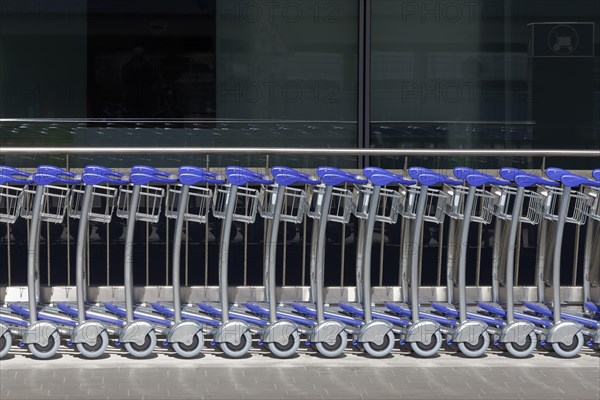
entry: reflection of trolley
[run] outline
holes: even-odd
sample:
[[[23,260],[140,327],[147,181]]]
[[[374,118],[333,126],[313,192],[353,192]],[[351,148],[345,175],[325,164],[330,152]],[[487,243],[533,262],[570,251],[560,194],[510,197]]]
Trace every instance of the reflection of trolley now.
[[[8,166],[0,166],[0,223],[14,224],[18,218],[20,214],[23,201],[23,186],[32,183],[30,174],[24,172]],[[13,333],[19,336],[23,335],[28,324],[26,320],[12,313],[9,308],[0,307],[0,360],[7,355],[12,345]]]

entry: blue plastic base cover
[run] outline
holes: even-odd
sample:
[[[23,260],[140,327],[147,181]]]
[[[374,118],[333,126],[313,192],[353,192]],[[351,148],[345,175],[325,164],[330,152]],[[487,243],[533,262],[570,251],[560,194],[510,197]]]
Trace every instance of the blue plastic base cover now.
[[[515,312],[513,317],[517,320],[521,320],[530,322],[536,325],[548,328],[553,324],[548,319],[527,314],[519,312]],[[506,311],[498,305],[494,303],[480,302],[479,301],[478,305],[481,309],[493,314],[497,315],[501,317],[506,317]]]
[[[587,327],[594,329],[598,329],[599,325],[598,321],[590,318],[586,318],[585,316],[567,312],[561,312],[561,319],[577,322]],[[540,303],[524,302],[525,305],[532,310],[547,317],[552,318],[553,316],[553,311],[547,306]]]
[[[425,320],[430,320],[446,326],[456,327],[459,324],[456,320],[429,313],[423,311],[419,311],[419,318]],[[385,303],[385,306],[392,311],[398,314],[403,316],[412,317],[412,312],[408,305],[404,303]]]
[[[136,311],[134,311],[134,319],[141,320],[160,325],[170,327],[173,323],[172,321],[158,316],[153,316],[149,314]],[[113,303],[104,303],[105,308],[110,312],[120,317],[126,317],[126,309],[122,308],[117,305]]]
[[[386,321],[394,325],[405,326],[411,325],[409,320],[392,315],[387,314],[378,310],[374,309],[372,312],[372,318]],[[359,305],[344,303],[340,303],[339,306],[341,309],[355,316],[359,317],[364,318],[364,310]]]
[[[260,318],[246,313],[229,310],[229,315],[230,319],[239,320],[248,323],[260,326],[267,326],[268,322]],[[220,317],[222,313],[221,309],[214,306],[210,304],[204,303],[197,304],[200,309],[209,314]]]
[[[361,320],[328,311],[324,311],[324,318],[327,320],[333,320],[341,322],[341,323],[353,326],[361,326],[365,323]],[[313,307],[305,305],[307,304],[294,303],[292,305],[295,310],[305,315],[312,317],[316,317],[317,315],[316,309]]]
[[[484,322],[489,325],[493,325],[499,327],[501,327],[505,325],[504,321],[493,317],[476,313],[477,312],[467,311],[466,315],[468,320],[474,320]],[[432,303],[432,308],[437,311],[448,316],[458,318],[460,314],[454,305],[445,303]]]
[[[278,310],[276,314],[277,318],[281,320],[288,320],[305,326],[312,327],[316,324],[314,320],[302,317],[286,311]],[[260,304],[248,302],[244,304],[250,311],[264,317],[269,317],[270,313],[268,308]]]
[[[190,312],[191,311],[182,310],[181,316],[183,320],[184,319],[192,320],[200,323],[216,327],[220,325],[220,322],[214,319],[201,314]],[[173,317],[175,313],[173,309],[169,307],[159,303],[152,303],[151,305],[153,309],[168,317]]]

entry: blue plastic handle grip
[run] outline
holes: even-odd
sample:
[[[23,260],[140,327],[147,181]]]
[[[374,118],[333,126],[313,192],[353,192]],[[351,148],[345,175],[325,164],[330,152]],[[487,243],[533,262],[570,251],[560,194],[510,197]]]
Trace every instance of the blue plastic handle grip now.
[[[91,172],[84,172],[82,175],[82,180],[85,184],[90,185],[98,185],[106,183],[109,183],[117,185],[124,185],[129,183],[129,181],[125,179],[114,178],[103,174],[99,174]]]
[[[33,176],[33,182],[38,185],[42,186],[54,184],[58,183],[65,184],[77,184],[81,182],[81,179],[78,177],[74,177],[66,176],[68,177],[57,175],[44,173],[40,173],[36,172]]]
[[[347,183],[358,184],[364,184],[369,183],[367,179],[361,176],[358,176],[348,172],[332,167],[320,167],[316,169],[317,174],[325,184],[333,186]]]
[[[125,176],[125,174],[123,174],[105,167],[97,165],[89,165],[84,168],[84,173],[88,172],[96,174],[121,178]]]
[[[561,180],[562,184],[569,187],[574,187],[583,185],[588,186],[596,187],[600,187],[600,182],[592,180],[582,176],[573,174],[566,174],[561,176]]]
[[[278,184],[283,186],[287,186],[300,183],[308,185],[317,185],[321,182],[317,179],[314,179],[308,174],[300,172],[292,168],[287,167],[283,166],[275,166],[271,168],[271,173]]]
[[[249,183],[262,184],[272,184],[273,180],[268,179],[263,175],[242,167],[234,166],[230,166],[232,167],[227,167],[225,171],[229,182],[233,185],[238,186],[244,185]]]
[[[0,166],[0,184],[8,183],[12,183],[27,184],[33,182],[31,174],[24,172],[12,167],[6,166]]]
[[[409,176],[410,176],[414,179],[415,179],[420,175],[424,173],[429,174],[435,174],[437,173],[432,170],[427,168],[415,166],[409,168],[408,171]]]
[[[482,186],[490,184],[493,184],[505,186],[510,185],[510,181],[502,180],[488,174],[480,173],[473,173],[465,177],[465,181],[471,186]]]
[[[55,166],[47,165],[42,165],[38,167],[36,172],[39,173],[48,175],[61,176],[75,177],[77,175],[74,173]]]
[[[200,183],[220,184],[225,183],[225,180],[221,178],[218,174],[211,172],[206,171],[201,168],[193,166],[183,166],[179,168],[179,180],[181,184],[188,185],[192,185]]]
[[[455,167],[453,171],[455,177],[461,180],[466,180],[467,176],[475,174],[480,174],[482,173],[472,168],[466,167]]]
[[[517,175],[521,175],[528,174],[528,173],[520,169],[511,167],[504,167],[499,170],[499,173],[502,178],[511,181],[513,181]]]
[[[159,170],[153,167],[142,165],[136,165],[131,168],[131,174],[139,173],[148,175],[152,175],[156,177],[157,178],[168,178],[172,175],[167,172]]]
[[[514,181],[518,186],[525,187],[529,187],[538,185],[551,186],[557,186],[560,184],[554,181],[550,181],[538,176],[532,174],[524,173],[518,175],[514,177]]]
[[[564,175],[572,175],[572,173],[566,170],[559,168],[553,167],[551,167],[546,169],[546,176],[550,179],[556,181],[561,181],[561,180]]]
[[[177,179],[173,176],[169,175],[165,176],[167,177],[154,174],[148,174],[140,172],[135,172],[137,173],[132,173],[129,177],[130,181],[135,185],[143,185],[153,183],[159,183],[172,184],[177,182]]]
[[[375,185],[379,186],[383,186],[392,184],[407,185],[414,185],[416,181],[408,179],[401,175],[393,173],[384,169],[376,167],[367,167],[363,169],[364,175]]]
[[[595,179],[600,181],[600,169],[597,169],[592,172],[592,175]]]

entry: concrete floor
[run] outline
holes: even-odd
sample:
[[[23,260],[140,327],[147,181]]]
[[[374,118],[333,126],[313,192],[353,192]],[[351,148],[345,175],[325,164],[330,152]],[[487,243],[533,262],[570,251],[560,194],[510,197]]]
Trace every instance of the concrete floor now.
[[[516,360],[491,350],[481,359],[468,359],[447,351],[432,359],[419,359],[399,349],[386,359],[371,359],[351,350],[340,359],[324,359],[305,349],[294,359],[282,360],[273,358],[259,348],[253,349],[248,357],[240,360],[230,360],[210,348],[198,359],[184,360],[162,349],[147,360],[130,359],[122,350],[112,350],[102,359],[93,361],[82,359],[72,350],[65,348],[53,360],[34,360],[23,350],[15,348],[7,359],[0,361],[0,399],[115,399],[132,398],[155,399],[306,399],[546,399],[600,399],[600,354],[585,349],[578,358],[566,360],[541,352],[528,359]]]

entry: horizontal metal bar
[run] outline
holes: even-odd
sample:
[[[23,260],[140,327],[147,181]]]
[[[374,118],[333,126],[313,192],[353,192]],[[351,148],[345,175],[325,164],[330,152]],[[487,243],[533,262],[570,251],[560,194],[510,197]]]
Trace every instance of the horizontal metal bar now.
[[[101,154],[261,154],[284,155],[343,155],[356,156],[360,155],[379,156],[489,156],[554,157],[600,157],[600,150],[558,150],[488,149],[392,149],[324,148],[301,148],[235,147],[3,147],[0,151],[4,155],[15,154]]]

